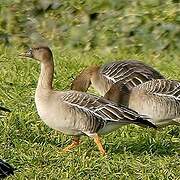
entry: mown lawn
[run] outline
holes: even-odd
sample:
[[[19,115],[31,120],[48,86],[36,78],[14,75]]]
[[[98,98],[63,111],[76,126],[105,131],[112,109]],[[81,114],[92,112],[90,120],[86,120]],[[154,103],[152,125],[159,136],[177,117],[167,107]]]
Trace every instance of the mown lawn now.
[[[17,168],[15,176],[7,178],[20,180],[31,179],[49,179],[60,179],[64,180],[69,179],[81,179],[85,180],[92,179],[123,179],[164,180],[176,180],[180,179],[180,127],[175,126],[171,126],[164,128],[160,131],[156,131],[151,129],[145,129],[134,125],[124,126],[118,130],[112,133],[102,137],[102,140],[108,155],[107,157],[101,157],[94,142],[90,139],[86,137],[82,137],[82,144],[77,148],[66,154],[61,153],[62,148],[68,145],[71,141],[69,137],[49,128],[41,121],[36,112],[34,100],[34,94],[39,73],[39,65],[33,60],[22,60],[17,56],[18,51],[10,49],[1,49],[0,69],[0,101],[13,111],[8,114],[3,114],[0,120],[0,158],[5,160]],[[117,59],[139,59],[151,65],[162,72],[167,78],[180,80],[180,65],[178,53],[173,52],[158,54],[137,54],[128,52],[118,51],[118,53],[94,52],[88,52],[80,53],[75,51],[65,50],[63,51],[59,48],[53,48],[56,67],[55,68],[55,76],[54,85],[56,89],[64,90],[68,89],[71,81],[75,75],[85,67],[92,64],[102,64],[109,61]],[[94,93],[92,88],[90,92]]]

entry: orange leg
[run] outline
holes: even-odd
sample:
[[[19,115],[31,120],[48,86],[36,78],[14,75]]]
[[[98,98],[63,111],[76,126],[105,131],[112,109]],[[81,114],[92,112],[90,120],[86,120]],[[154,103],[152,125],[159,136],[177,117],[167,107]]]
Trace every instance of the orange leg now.
[[[94,137],[93,135],[94,141],[97,145],[100,152],[103,156],[107,154],[106,153],[104,149],[100,140],[100,137],[98,135],[97,133]]]
[[[79,138],[80,139],[78,136],[74,136],[73,139],[72,143],[65,148],[64,147],[63,152],[66,152],[72,149],[80,144]]]

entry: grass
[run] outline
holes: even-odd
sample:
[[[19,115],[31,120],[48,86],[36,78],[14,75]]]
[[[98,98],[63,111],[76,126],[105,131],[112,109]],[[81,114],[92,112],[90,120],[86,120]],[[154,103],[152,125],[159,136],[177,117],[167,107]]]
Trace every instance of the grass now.
[[[180,179],[180,127],[174,126],[167,127],[157,132],[151,129],[145,129],[134,125],[124,126],[118,130],[107,135],[102,138],[103,143],[108,154],[108,157],[101,157],[94,142],[90,139],[86,137],[82,137],[82,144],[77,148],[66,154],[61,153],[62,148],[69,145],[71,138],[47,127],[39,118],[36,111],[34,101],[34,94],[39,73],[39,65],[34,61],[22,60],[18,58],[16,50],[8,49],[0,49],[1,55],[0,64],[1,68],[0,79],[1,83],[0,90],[0,101],[13,111],[3,115],[0,120],[0,158],[5,160],[17,168],[15,175],[7,179],[25,180],[34,179],[40,180],[49,179],[55,180],[58,179],[81,179],[85,180],[90,179],[129,179],[139,179],[148,180],[152,179],[163,180],[176,180]],[[69,84],[76,74],[82,70],[83,68],[92,64],[102,64],[113,59],[139,59],[161,71],[167,78],[180,80],[179,61],[179,56],[175,52],[171,52],[162,54],[138,54],[122,51],[112,54],[97,51],[85,53],[64,51],[57,48],[53,48],[54,56],[56,63],[54,85],[56,89],[64,90],[69,88]],[[89,90],[94,93],[93,89]]]

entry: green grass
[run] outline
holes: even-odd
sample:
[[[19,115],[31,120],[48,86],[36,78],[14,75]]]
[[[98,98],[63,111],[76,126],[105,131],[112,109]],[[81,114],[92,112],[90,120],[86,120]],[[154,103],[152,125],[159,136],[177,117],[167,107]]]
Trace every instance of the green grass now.
[[[13,111],[4,115],[0,120],[0,158],[4,159],[17,168],[15,175],[7,179],[14,179],[18,180],[33,179],[41,180],[48,179],[60,179],[64,180],[69,179],[81,179],[85,180],[92,179],[129,179],[139,179],[148,180],[152,179],[159,180],[176,180],[180,179],[180,128],[176,126],[171,126],[164,128],[160,131],[155,132],[155,130],[142,128],[134,125],[124,126],[118,130],[102,137],[102,141],[104,145],[108,155],[107,157],[101,157],[94,142],[87,137],[82,137],[82,144],[77,148],[66,154],[62,154],[61,150],[70,143],[71,138],[47,127],[39,118],[36,111],[34,101],[34,94],[39,73],[39,64],[32,60],[23,60],[19,59],[15,50],[9,49],[1,49],[1,53],[0,65],[1,69],[0,78],[1,83],[0,90],[0,96],[1,104],[4,104]],[[54,85],[56,89],[63,90],[68,89],[71,81],[75,75],[85,67],[94,64],[102,64],[113,59],[139,59],[151,65],[162,72],[162,74],[171,79],[179,79],[180,75],[179,66],[179,56],[175,52],[171,52],[164,54],[137,54],[119,50],[118,53],[111,54],[96,51],[85,53],[81,53],[73,51],[61,50],[57,48],[53,48],[56,67],[55,68],[55,74]]]

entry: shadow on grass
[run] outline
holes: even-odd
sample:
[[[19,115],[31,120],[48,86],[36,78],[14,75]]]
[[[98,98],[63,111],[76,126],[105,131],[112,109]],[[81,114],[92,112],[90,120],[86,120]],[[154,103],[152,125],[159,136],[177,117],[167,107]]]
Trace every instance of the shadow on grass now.
[[[151,133],[144,136],[141,134],[140,134],[134,138],[123,139],[122,138],[120,142],[119,143],[116,139],[111,146],[108,145],[106,146],[108,150],[112,153],[118,154],[119,153],[121,154],[125,152],[129,152],[135,155],[150,154],[152,154],[160,156],[172,156],[176,154],[179,154],[180,156],[180,141],[179,136],[175,136],[178,134],[173,135],[173,137],[171,133],[165,134],[167,133],[161,134],[162,133],[157,134],[155,133]]]
[[[111,153],[122,154],[124,153],[124,151],[130,152],[135,155],[148,154],[153,154],[161,156],[172,156],[178,153],[178,143],[176,142],[171,142],[167,141],[161,144],[161,142],[157,142],[149,143],[145,141],[141,142],[132,141],[128,141],[121,144],[117,147],[118,146],[114,145],[108,148],[111,152]]]

